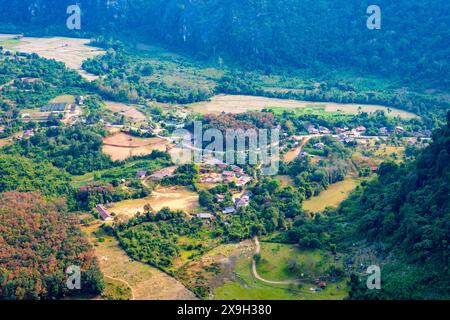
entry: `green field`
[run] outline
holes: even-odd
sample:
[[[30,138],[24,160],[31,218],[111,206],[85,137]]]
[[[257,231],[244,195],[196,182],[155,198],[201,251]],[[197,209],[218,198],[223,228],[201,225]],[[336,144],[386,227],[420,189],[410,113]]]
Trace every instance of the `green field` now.
[[[251,255],[240,255],[236,263],[234,271],[238,280],[236,281],[226,280],[226,284],[214,290],[215,299],[258,299],[267,300],[271,299],[292,300],[309,300],[316,299],[321,300],[342,299],[347,296],[346,277],[335,283],[328,283],[326,288],[318,293],[310,289],[318,286],[312,281],[307,280],[301,285],[276,285],[263,282],[254,278],[251,269]],[[340,261],[335,263],[332,255],[323,251],[317,250],[301,250],[293,245],[263,242],[261,245],[261,259],[257,266],[258,273],[265,279],[273,281],[280,280],[295,280],[297,277],[288,270],[288,264],[289,260],[294,259],[298,264],[304,268],[304,278],[313,278],[325,275],[329,268],[333,265],[341,267]]]
[[[3,45],[12,45],[19,44],[20,42],[20,40],[14,39],[7,39],[5,40],[0,40],[0,46]]]
[[[79,176],[74,176],[73,179],[72,185],[76,188],[86,185],[95,181],[97,182],[99,181],[107,183],[110,183],[114,180],[119,180],[123,179],[130,180],[136,179],[135,178],[137,171],[142,170],[146,170],[152,172],[162,168],[169,164],[166,160],[156,159],[154,160],[138,160],[129,162],[119,166],[103,170],[96,171],[92,172]]]

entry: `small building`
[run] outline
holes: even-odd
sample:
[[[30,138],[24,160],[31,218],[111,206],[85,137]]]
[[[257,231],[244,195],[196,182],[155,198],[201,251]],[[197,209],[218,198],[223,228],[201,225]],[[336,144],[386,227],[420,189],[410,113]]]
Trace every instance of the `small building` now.
[[[24,131],[24,132],[22,136],[22,138],[28,138],[34,136],[34,134],[33,130],[28,130]]]
[[[244,193],[242,197],[247,197],[249,200],[252,196],[253,198],[253,193],[250,191],[248,191]]]
[[[143,170],[139,170],[136,174],[136,179],[142,179],[146,177],[147,171]]]
[[[384,136],[388,135],[388,131],[386,127],[382,127],[378,129],[380,130],[379,131],[380,135]]]
[[[236,210],[234,207],[226,207],[222,212],[222,213],[227,214],[231,214],[237,211]]]
[[[67,105],[66,103],[50,103],[40,108],[40,111],[43,112],[65,112]]]
[[[113,217],[108,213],[106,209],[103,205],[100,204],[96,206],[96,210],[97,210],[101,218],[105,221],[109,221],[113,219]]]
[[[78,95],[75,99],[76,104],[79,105],[83,105],[84,103],[84,97],[80,95],[79,97]]]
[[[236,208],[243,207],[247,207],[249,204],[249,199],[243,198],[236,198],[235,201],[235,206]]]
[[[323,126],[319,126],[319,133],[324,134],[330,134],[331,132],[328,128]]]
[[[251,181],[251,178],[248,176],[243,176],[239,178],[238,179],[236,183],[237,186],[244,186]]]
[[[234,177],[228,176],[224,178],[223,181],[225,183],[230,183],[235,182],[235,181]]]
[[[403,127],[399,126],[398,125],[395,129],[395,132],[398,133],[404,133],[405,131],[405,129]]]
[[[323,150],[325,146],[325,144],[320,142],[313,145],[315,146],[312,146],[316,149],[320,149]]]
[[[221,194],[216,194],[214,197],[219,203],[224,201],[225,200],[225,196]]]
[[[164,178],[173,176],[175,169],[176,168],[166,168],[162,169],[153,173],[150,177],[150,178],[152,181],[156,181],[160,180]]]
[[[224,177],[233,177],[235,176],[235,172],[233,171],[223,171],[222,174]]]
[[[318,134],[319,132],[319,130],[312,125],[308,125],[306,128],[306,130],[307,130],[309,134]]]
[[[363,126],[359,126],[355,128],[356,131],[360,133],[363,133],[367,131],[367,129]]]
[[[210,220],[208,219],[212,219],[215,217],[211,214],[207,213],[198,213],[200,214],[196,214],[196,217],[200,219],[205,219]]]
[[[377,166],[371,166],[370,169],[372,172],[377,172],[379,169],[379,167]]]

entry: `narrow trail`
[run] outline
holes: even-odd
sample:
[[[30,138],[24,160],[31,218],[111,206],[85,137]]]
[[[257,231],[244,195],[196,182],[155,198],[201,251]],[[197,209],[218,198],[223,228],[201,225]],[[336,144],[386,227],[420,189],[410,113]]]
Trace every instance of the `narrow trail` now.
[[[275,281],[267,280],[263,278],[258,274],[256,266],[256,262],[253,256],[252,261],[252,272],[254,277],[259,280],[266,283],[270,284],[287,285],[292,284],[296,285],[300,284],[303,280],[293,280]],[[254,253],[255,255],[260,253],[260,245],[259,241],[257,237],[254,238],[255,246],[255,251]]]
[[[109,276],[105,274],[104,273],[104,277],[107,278],[111,279],[112,280],[118,281],[126,285],[130,288],[131,294],[131,300],[135,300],[135,297],[132,286],[131,287],[130,283],[123,279],[116,278]]]

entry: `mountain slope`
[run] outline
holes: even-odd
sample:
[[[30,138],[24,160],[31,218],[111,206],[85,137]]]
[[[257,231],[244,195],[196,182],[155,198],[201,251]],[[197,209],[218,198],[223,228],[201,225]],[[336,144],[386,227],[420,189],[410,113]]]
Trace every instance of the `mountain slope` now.
[[[357,281],[353,282],[352,298],[380,298],[399,299],[422,298],[439,298],[450,297],[450,147],[450,113],[447,115],[447,126],[435,131],[432,144],[423,151],[416,161],[398,166],[391,163],[384,163],[379,170],[379,177],[354,195],[341,206],[340,213],[355,226],[353,238],[366,241],[366,245],[372,246],[384,260],[385,265],[382,269],[382,281],[387,285],[380,291],[370,291]]]
[[[433,0],[417,1],[401,0],[395,1],[381,0],[376,3],[381,7],[382,19],[381,30],[370,30],[366,27],[367,7],[374,3],[364,0],[151,0],[136,0],[98,1],[79,0],[83,13],[81,32],[92,32],[110,35],[119,32],[130,37],[141,36],[153,41],[157,41],[201,57],[212,57],[225,56],[255,65],[280,64],[309,68],[326,66],[349,67],[362,72],[406,76],[412,80],[427,80],[429,86],[449,87],[449,68],[450,47],[444,43],[449,36],[450,24],[450,3],[445,0]],[[67,8],[74,1],[64,0],[0,0],[0,26],[14,26],[40,32],[55,30],[68,32],[65,26]]]

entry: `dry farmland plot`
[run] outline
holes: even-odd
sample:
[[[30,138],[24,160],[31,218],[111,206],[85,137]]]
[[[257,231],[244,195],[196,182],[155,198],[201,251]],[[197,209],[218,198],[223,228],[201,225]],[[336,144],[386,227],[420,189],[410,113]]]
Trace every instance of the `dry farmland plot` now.
[[[132,156],[139,156],[146,155],[150,154],[153,150],[166,151],[166,146],[169,144],[166,140],[158,138],[142,138],[134,137],[128,134],[121,132],[112,135],[107,137],[103,139],[103,152],[106,154],[111,156],[112,160],[116,161],[125,159]]]
[[[112,212],[125,218],[132,218],[138,211],[142,213],[144,212],[144,207],[147,203],[152,207],[154,211],[158,211],[164,207],[168,207],[173,210],[181,210],[191,212],[200,208],[198,194],[189,190],[184,187],[159,187],[154,190],[150,196],[140,199],[126,200],[115,204],[110,210]]]
[[[291,109],[306,108],[321,108],[325,107],[325,112],[342,112],[352,114],[356,114],[360,111],[371,112],[378,110],[383,110],[390,116],[398,116],[409,119],[418,116],[408,112],[383,106],[375,105],[344,104],[321,102],[311,102],[283,99],[278,99],[255,96],[233,95],[218,95],[211,98],[210,101],[191,104],[190,107],[195,111],[203,114],[224,112],[237,114],[249,111],[259,111],[265,108],[271,108],[273,107]]]
[[[90,241],[94,246],[96,255],[99,261],[101,270],[106,278],[115,280],[127,285],[131,288],[133,299],[144,300],[174,300],[187,299],[189,300],[196,299],[195,295],[184,287],[180,282],[161,271],[149,265],[130,259],[120,247],[118,242],[114,237],[102,234],[99,228],[99,223],[88,227],[83,227],[83,231],[87,234]],[[93,232],[100,232],[97,237]],[[100,243],[99,239],[103,240]]]
[[[88,80],[94,80],[99,77],[88,73],[82,70],[82,62],[87,59],[104,53],[104,50],[86,45],[91,41],[88,39],[83,39],[59,37],[41,38],[25,37],[11,47],[14,50],[26,53],[35,53],[44,58],[53,59],[65,63],[68,68],[76,70],[81,75]]]
[[[323,211],[327,207],[332,207],[336,208],[347,198],[351,191],[353,191],[359,183],[359,180],[355,178],[346,178],[344,181],[338,182],[329,186],[327,190],[323,191],[317,196],[309,199],[303,202],[303,208],[308,211],[313,212],[319,212]]]
[[[108,101],[106,102],[105,103],[105,108],[113,112],[113,113],[117,113],[122,116],[122,115],[134,122],[146,121],[146,117],[143,113],[136,109],[136,107],[131,105],[127,105],[122,103]]]

